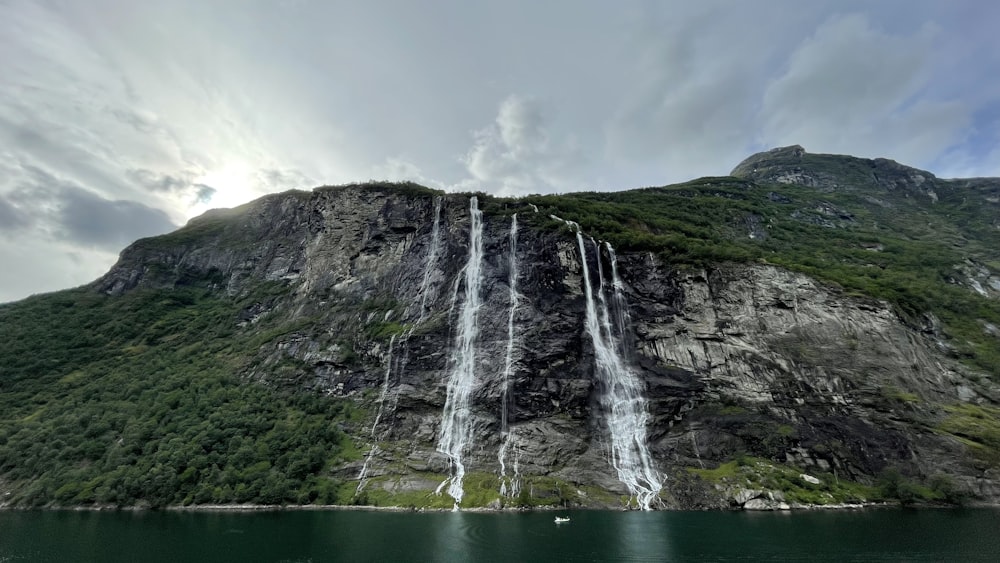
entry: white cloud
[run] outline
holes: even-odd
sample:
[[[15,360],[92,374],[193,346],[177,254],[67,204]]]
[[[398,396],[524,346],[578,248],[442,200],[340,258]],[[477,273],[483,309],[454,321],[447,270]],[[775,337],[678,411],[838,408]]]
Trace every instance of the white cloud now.
[[[114,252],[138,238],[170,232],[175,226],[165,212],[136,201],[109,199],[32,165],[21,163],[19,169],[8,164],[4,166],[8,181],[0,195],[0,208],[12,213],[21,227],[10,232],[11,235],[43,241],[48,241],[82,249],[98,248]]]
[[[117,257],[117,253],[96,249],[81,249],[47,240],[37,240],[27,237],[13,239],[0,236],[0,264],[4,265],[0,270],[0,303],[23,298],[29,295],[59,290],[89,282],[104,274]]]
[[[474,182],[481,184],[484,188],[502,195],[519,195],[567,190],[579,176],[579,170],[584,164],[582,154],[571,139],[554,140],[548,128],[542,104],[534,99],[511,95],[502,101],[493,124],[476,132],[474,145],[465,156],[463,161]]]
[[[605,122],[605,155],[618,166],[618,175],[643,185],[677,182],[705,175],[721,175],[755,148],[755,114],[759,106],[761,94],[771,76],[773,62],[787,47],[791,34],[774,32],[778,29],[808,27],[816,16],[800,2],[783,2],[766,4],[707,1],[681,4],[652,3],[637,14],[626,36],[631,37],[628,50],[636,56],[623,63],[628,72],[619,104]]]
[[[1000,9],[989,2],[942,3],[931,0],[771,0],[767,2],[651,0],[544,2],[513,0],[491,6],[457,0],[424,3],[396,0],[365,3],[172,0],[166,3],[114,0],[68,1],[0,0],[0,241],[32,247],[32,253],[3,251],[0,271],[45,272],[44,285],[66,273],[53,288],[78,284],[111,265],[113,253],[79,248],[100,243],[103,250],[139,232],[122,211],[130,210],[162,226],[160,211],[175,225],[210,207],[233,206],[268,192],[373,179],[410,180],[446,190],[483,190],[503,194],[590,189],[624,189],[725,173],[751,152],[797,142],[811,151],[887,156],[911,165],[962,172],[997,173],[1000,54],[993,27]],[[74,197],[90,203],[93,215],[117,223],[102,232],[89,219],[60,215],[56,210]],[[59,188],[33,181],[30,170],[54,179]],[[84,269],[66,257],[94,260]]]
[[[940,33],[929,25],[905,34],[893,34],[877,29],[863,13],[833,17],[824,23],[791,54],[785,72],[771,83],[764,94],[760,116],[762,145],[777,146],[798,143],[813,152],[831,152],[870,156],[887,156],[906,163],[927,163],[959,141],[971,118],[971,109],[960,102],[920,97],[934,77],[926,65]]]
[[[407,158],[402,156],[388,157],[382,163],[372,167],[370,175],[368,179],[378,181],[402,182],[406,181],[415,183],[432,188],[444,190],[451,188],[439,180],[427,177],[422,169]]]

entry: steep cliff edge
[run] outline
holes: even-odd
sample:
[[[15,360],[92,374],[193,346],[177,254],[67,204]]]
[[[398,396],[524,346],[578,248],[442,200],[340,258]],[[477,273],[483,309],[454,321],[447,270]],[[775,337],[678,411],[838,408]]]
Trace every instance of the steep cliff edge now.
[[[1000,193],[1000,178],[941,179],[929,172],[900,164],[895,161],[883,158],[867,159],[844,155],[819,154],[809,153],[798,144],[755,154],[738,164],[729,174],[734,177],[745,178],[760,183],[795,184],[825,190],[845,190],[867,192],[871,195],[895,193],[904,197],[925,197],[927,202],[935,203],[943,199],[972,198],[978,203],[995,203]]]
[[[884,230],[913,239],[935,239],[952,247],[963,260],[954,264],[953,283],[963,284],[985,297],[1000,298],[1000,278],[995,250],[1000,242],[1000,178],[942,179],[929,172],[906,166],[885,158],[867,159],[852,156],[808,153],[800,145],[773,149],[750,156],[734,168],[730,175],[765,185],[809,187],[820,196],[812,205],[794,210],[792,214],[800,221],[828,227],[857,227],[868,219],[870,231]],[[866,248],[878,250],[878,244]],[[859,215],[859,206],[865,215]]]
[[[991,370],[993,295],[956,280],[954,301],[972,312],[965,319],[923,308],[922,288],[901,289],[923,274],[892,261],[914,248],[939,248],[912,232],[873,235],[863,229],[869,212],[849,201],[821,191],[845,183],[806,168],[794,178],[778,170],[786,158],[804,158],[798,148],[741,163],[732,177],[635,192],[509,200],[440,193],[411,185],[343,186],[271,195],[233,210],[210,212],[170,235],[138,241],[124,251],[113,269],[86,289],[113,303],[136,295],[169,296],[191,290],[235,309],[219,314],[220,342],[241,342],[240,349],[216,352],[227,370],[248,385],[310,395],[349,406],[336,426],[348,436],[336,458],[310,462],[313,478],[333,479],[339,490],[318,501],[440,507],[461,506],[641,505],[635,490],[660,489],[653,506],[774,508],[790,504],[830,504],[883,498],[1000,501],[999,375]],[[204,502],[197,483],[233,487],[209,461],[194,468],[163,455],[162,466],[193,482],[190,502]],[[967,238],[968,259],[992,276],[996,249],[971,236],[984,225],[948,225],[948,232]],[[178,346],[161,320],[115,356],[123,363],[138,349]],[[1,427],[1,448],[48,411],[28,409]],[[640,395],[624,416],[609,400],[634,375]],[[660,219],[656,205],[723,216],[723,221]],[[637,436],[649,458],[616,454],[621,437]],[[104,376],[87,365],[57,380],[73,383]],[[910,204],[855,186],[860,194],[899,207]],[[29,470],[3,466],[8,481],[31,479]],[[50,494],[62,502],[100,502],[102,497]],[[460,440],[445,443],[445,422],[461,426]],[[809,260],[810,236],[830,243]],[[630,435],[622,420],[640,420],[645,432]],[[926,291],[948,289],[950,269]],[[292,466],[257,448],[272,468]],[[802,220],[801,210],[843,225]],[[942,264],[962,263],[963,253],[943,255]],[[444,488],[446,481],[464,486],[458,498]],[[474,361],[463,369],[462,346],[470,348]],[[840,210],[830,216],[814,210],[822,203]],[[282,425],[257,421],[265,434]],[[482,224],[472,220],[477,204],[483,211]],[[111,429],[106,439],[128,433]]]
[[[938,474],[951,476],[962,490],[990,500],[1000,492],[991,468],[945,427],[955,405],[995,404],[999,396],[990,382],[946,356],[933,337],[905,325],[887,304],[826,286],[803,275],[761,264],[718,264],[708,269],[673,267],[649,252],[623,254],[617,258],[632,324],[625,338],[626,357],[644,384],[648,402],[650,447],[660,471],[666,474],[664,497],[667,506],[726,505],[730,500],[707,489],[691,497],[691,468],[713,467],[744,455],[868,485],[889,468],[923,482]],[[206,222],[219,221],[211,237],[188,249],[163,240],[138,243],[123,254],[120,264],[95,284],[99,290],[115,294],[141,286],[166,287],[193,279],[208,279],[230,294],[262,279],[286,284],[288,294],[255,304],[243,316],[250,324],[270,315],[292,324],[307,318],[309,324],[266,343],[244,368],[246,377],[275,384],[305,386],[328,395],[350,397],[368,407],[370,417],[353,431],[362,450],[378,445],[367,474],[371,486],[398,493],[432,489],[449,470],[448,459],[437,450],[459,305],[465,289],[462,269],[470,249],[468,197],[399,193],[360,186],[268,197],[226,220],[208,217],[194,221],[188,229],[207,229]],[[518,210],[522,226],[516,251],[521,267],[510,415],[521,479],[571,484],[577,490],[561,494],[576,502],[609,503],[599,491],[625,492],[607,458],[608,434],[594,374],[593,352],[584,329],[583,261],[569,233],[539,228],[548,218],[520,203],[499,203],[485,219],[482,295],[466,465],[482,482],[499,473],[502,362],[507,342],[510,213]],[[438,257],[431,258],[436,198],[441,198]],[[339,471],[348,480],[361,471],[362,460]],[[298,368],[275,379],[274,368],[290,361]],[[368,426],[380,406],[383,410],[374,433]],[[587,251],[588,268],[596,273],[596,254]]]

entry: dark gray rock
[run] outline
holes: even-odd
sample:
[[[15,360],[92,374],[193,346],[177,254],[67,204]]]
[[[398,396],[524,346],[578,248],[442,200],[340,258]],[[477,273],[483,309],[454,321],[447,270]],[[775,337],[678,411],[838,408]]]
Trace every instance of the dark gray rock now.
[[[649,446],[660,471],[669,476],[663,496],[668,505],[693,508],[726,506],[726,497],[687,473],[687,467],[710,467],[745,454],[870,482],[886,467],[902,468],[910,475],[949,474],[969,494],[1000,501],[1000,477],[982,472],[956,439],[930,431],[946,414],[942,406],[960,402],[993,402],[1000,394],[990,383],[943,354],[934,333],[910,329],[885,303],[846,295],[804,276],[767,265],[726,265],[707,270],[675,270],[648,253],[624,253],[618,263],[633,322],[623,340],[627,359],[644,384],[650,416]],[[94,286],[112,296],[141,287],[164,288],[194,283],[251,301],[236,322],[249,330],[258,323],[285,323],[296,328],[265,342],[245,367],[245,377],[270,384],[303,387],[325,394],[352,398],[373,413],[392,350],[386,403],[379,434],[384,446],[373,462],[375,474],[392,476],[386,487],[402,491],[433,488],[425,472],[447,472],[447,461],[435,451],[455,330],[454,296],[461,303],[465,289],[460,275],[468,254],[468,197],[444,195],[441,213],[441,246],[421,307],[420,291],[430,251],[435,195],[372,187],[344,187],[272,195],[232,211],[207,214],[172,235],[139,241],[124,251],[117,265]],[[520,307],[515,317],[518,340],[515,350],[510,423],[517,435],[521,473],[625,492],[606,456],[607,431],[593,375],[593,350],[584,328],[583,266],[574,240],[561,233],[537,228],[543,218],[524,212],[518,246]],[[470,471],[498,473],[503,360],[507,344],[509,217],[487,213],[484,232],[485,260],[475,389],[470,416],[475,439],[466,459]],[[788,170],[768,179],[824,186],[823,177]],[[903,183],[883,176],[876,181],[890,190],[920,187],[913,175]],[[759,178],[764,162],[750,158],[733,172]],[[371,419],[350,430],[360,448],[369,442]],[[813,214],[836,222],[853,220],[832,205]],[[807,155],[799,146],[766,155],[792,161]],[[747,218],[749,234],[767,234],[759,218]],[[873,161],[872,171],[897,170],[894,162]],[[781,507],[781,501],[768,497],[759,507]],[[596,272],[595,257],[589,252],[590,271]],[[893,400],[902,392],[913,401]]]

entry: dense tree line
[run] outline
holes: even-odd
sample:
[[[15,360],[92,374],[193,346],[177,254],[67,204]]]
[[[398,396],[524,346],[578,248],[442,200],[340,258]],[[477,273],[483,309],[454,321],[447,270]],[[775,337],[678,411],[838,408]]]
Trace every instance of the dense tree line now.
[[[351,413],[348,405],[306,392],[290,392],[241,381],[234,376],[253,334],[236,330],[237,303],[200,289],[180,288],[165,292],[140,290],[115,299],[83,289],[36,297],[0,308],[0,324],[6,332],[0,347],[0,475],[12,490],[12,501],[22,505],[81,504],[161,506],[196,503],[334,503],[339,483],[323,471],[353,449],[338,425]]]
[[[271,320],[246,328],[238,323],[239,312],[255,300],[283,294],[285,287],[265,284],[241,298],[230,298],[207,289],[215,280],[193,276],[171,290],[134,290],[120,297],[105,296],[85,287],[0,306],[0,489],[12,493],[6,500],[23,505],[150,505],[225,503],[325,503],[337,501],[342,486],[329,470],[359,455],[341,427],[358,414],[350,404],[314,394],[243,381],[237,375],[263,345],[298,326]],[[954,354],[991,374],[1000,374],[1000,345],[983,327],[1000,325],[1000,305],[957,284],[956,266],[970,256],[1000,269],[996,256],[1000,235],[984,222],[984,212],[960,198],[945,198],[933,207],[900,198],[890,206],[869,204],[861,192],[823,192],[798,186],[760,186],[734,178],[707,178],[680,185],[623,192],[535,196],[516,201],[480,195],[484,211],[493,215],[522,211],[523,222],[545,229],[566,230],[566,224],[548,218],[550,213],[579,222],[588,234],[611,242],[621,251],[652,252],[676,268],[711,268],[720,262],[761,262],[800,271],[852,293],[888,300],[905,321],[921,327],[926,312],[939,318]],[[220,215],[147,243],[153,245],[198,244],[201,237],[219,237],[233,226]],[[954,419],[957,432],[980,439],[983,417],[975,411]],[[365,327],[367,339],[384,339],[401,331],[401,325],[387,321]],[[422,197],[435,193],[413,184],[380,184],[373,187]],[[764,236],[748,237],[750,229],[759,229]],[[526,203],[536,204],[541,213],[531,213]],[[991,425],[987,443],[997,443]],[[345,357],[355,357],[347,341]]]

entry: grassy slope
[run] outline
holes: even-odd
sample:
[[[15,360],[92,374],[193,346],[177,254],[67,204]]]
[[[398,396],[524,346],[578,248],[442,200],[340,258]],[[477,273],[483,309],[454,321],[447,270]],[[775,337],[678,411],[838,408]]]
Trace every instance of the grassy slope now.
[[[792,185],[759,186],[743,179],[705,178],[679,185],[614,193],[586,193],[528,197],[524,201],[538,206],[542,215],[525,214],[525,218],[555,229],[566,226],[547,218],[549,213],[579,222],[587,233],[615,244],[620,250],[652,251],[676,266],[706,266],[723,261],[770,263],[785,267],[843,287],[846,291],[886,300],[893,304],[904,320],[921,326],[923,313],[932,313],[944,323],[944,331],[957,357],[994,376],[1000,376],[1000,341],[983,330],[986,322],[1000,327],[1000,304],[951,282],[960,276],[955,268],[968,257],[998,269],[1000,233],[984,224],[989,214],[959,197],[932,206],[908,199],[892,202],[891,208],[869,202],[861,192],[828,192]],[[747,222],[757,223],[768,236],[751,240]],[[817,210],[824,206],[847,212],[849,220]],[[503,201],[492,201],[497,210],[506,207]],[[809,221],[826,221],[829,227]]]
[[[330,502],[342,499],[343,487],[329,476],[328,469],[359,453],[339,428],[357,414],[350,405],[306,393],[295,393],[237,380],[242,366],[266,341],[291,329],[280,324],[241,329],[236,314],[259,296],[249,295],[237,302],[199,288],[199,279],[169,291],[135,291],[115,299],[83,288],[40,296],[0,307],[0,487],[12,493],[6,500],[23,505],[108,503],[119,505],[245,502]],[[986,321],[1000,326],[1000,305],[950,283],[955,265],[968,256],[995,267],[1000,239],[984,222],[983,210],[955,197],[931,207],[912,201],[895,201],[893,209],[873,204],[857,192],[822,193],[798,186],[762,186],[725,176],[630,192],[535,196],[516,201],[482,197],[487,213],[522,212],[523,221],[545,228],[564,229],[564,224],[548,219],[549,212],[579,222],[587,232],[627,250],[655,252],[676,266],[709,266],[720,261],[772,263],[800,271],[860,294],[890,300],[904,318],[917,323],[925,310],[939,316],[957,356],[995,376],[1000,374],[1000,345],[981,328]],[[233,228],[232,214],[219,214],[173,234],[143,242],[154,249],[174,244],[197,245],[200,236],[215,237]],[[983,430],[977,414],[957,410],[945,431],[972,441],[991,441],[994,428]],[[832,218],[816,210],[822,203],[850,212],[851,220]],[[767,238],[749,239],[747,226],[753,222],[767,232]],[[809,214],[836,226],[832,228],[809,222]],[[541,214],[529,213],[528,202],[539,206]],[[385,189],[425,190],[409,185]],[[261,292],[280,292],[280,288],[260,287]]]
[[[330,502],[335,498],[337,485],[323,471],[354,449],[337,425],[352,413],[347,405],[305,393],[292,394],[238,381],[234,376],[244,354],[251,351],[252,333],[238,328],[236,314],[241,304],[193,287],[163,292],[140,290],[115,299],[81,289],[34,297],[0,307],[0,322],[5,336],[0,343],[0,474],[12,495],[5,500],[21,505],[68,504],[146,504]]]

